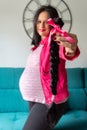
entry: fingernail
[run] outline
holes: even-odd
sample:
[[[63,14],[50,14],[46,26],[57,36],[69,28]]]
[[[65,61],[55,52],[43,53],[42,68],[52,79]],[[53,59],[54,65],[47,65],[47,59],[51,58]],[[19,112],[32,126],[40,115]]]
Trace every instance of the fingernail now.
[[[56,38],[56,37],[54,37],[53,39],[55,42]]]

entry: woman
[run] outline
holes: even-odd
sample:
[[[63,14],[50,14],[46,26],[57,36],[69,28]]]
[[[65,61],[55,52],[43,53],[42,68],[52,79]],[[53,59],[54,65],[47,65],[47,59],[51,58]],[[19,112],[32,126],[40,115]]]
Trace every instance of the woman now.
[[[77,45],[78,40],[77,39],[76,35],[72,34],[69,34],[68,38],[73,38],[74,43],[69,43],[71,42],[67,40],[67,38],[62,35],[57,31],[52,32],[53,27],[48,23],[48,19],[51,18],[54,22],[55,24],[60,26],[60,30],[61,29],[64,23],[63,23],[62,19],[60,19],[57,11],[54,7],[47,5],[49,6],[43,6],[38,9],[35,15],[34,20],[34,32],[32,41],[32,45],[34,45],[34,46],[30,55],[29,55],[27,63],[23,73],[20,79],[20,90],[22,94],[24,100],[27,100],[29,104],[30,112],[30,113],[26,122],[24,126],[23,130],[51,130],[56,124],[64,113],[65,111],[67,99],[68,99],[69,95],[67,84],[67,76],[66,72],[65,67],[66,60],[73,60],[79,56],[80,52]]]

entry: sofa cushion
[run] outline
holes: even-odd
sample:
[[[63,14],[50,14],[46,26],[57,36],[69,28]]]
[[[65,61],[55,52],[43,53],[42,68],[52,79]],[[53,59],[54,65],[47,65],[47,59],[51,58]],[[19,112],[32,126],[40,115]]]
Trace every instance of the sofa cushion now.
[[[87,130],[87,111],[84,111],[80,110],[78,111],[72,111],[68,112],[64,115],[62,117],[59,122],[54,129],[55,130]]]
[[[28,111],[28,109],[27,102],[23,100],[21,95],[18,89],[3,89],[1,90],[0,88],[0,112],[23,112],[21,111],[25,112],[23,111]]]
[[[22,130],[22,126],[23,127],[25,122],[28,115],[28,113],[24,112],[15,112],[11,113],[12,112],[8,113],[0,113],[0,130]]]
[[[68,112],[62,116],[62,117],[59,121],[59,122],[55,127],[53,130],[78,130],[79,127],[79,130],[87,130],[87,112],[85,111],[71,111],[69,112]],[[0,113],[0,130],[22,130],[22,129],[27,118],[28,114],[27,112],[21,112],[23,113],[19,112],[14,112],[12,113]]]

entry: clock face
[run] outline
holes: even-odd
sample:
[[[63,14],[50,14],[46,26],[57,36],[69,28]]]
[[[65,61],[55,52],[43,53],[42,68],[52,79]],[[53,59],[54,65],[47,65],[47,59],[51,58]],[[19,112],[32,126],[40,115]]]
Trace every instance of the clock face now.
[[[31,38],[32,40],[33,30],[33,18],[36,11],[40,6],[45,5],[50,5],[54,6],[57,10],[59,14],[59,15],[62,19],[64,21],[64,25],[63,29],[69,32],[70,32],[72,25],[72,17],[71,12],[67,4],[64,0],[30,0],[28,4],[26,6],[23,13],[23,25],[26,32],[30,39]]]

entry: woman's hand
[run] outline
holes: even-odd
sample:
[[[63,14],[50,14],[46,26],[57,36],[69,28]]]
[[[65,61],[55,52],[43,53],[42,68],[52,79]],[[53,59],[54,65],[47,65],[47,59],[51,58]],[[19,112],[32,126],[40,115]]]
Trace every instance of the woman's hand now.
[[[70,56],[74,56],[74,55],[76,51],[78,40],[76,34],[69,33],[69,36],[73,38],[74,39],[74,43],[71,43],[68,41],[62,36],[59,36],[61,35],[57,33],[53,36],[53,40],[57,42],[58,44],[58,45],[66,47],[65,48],[65,55]]]

